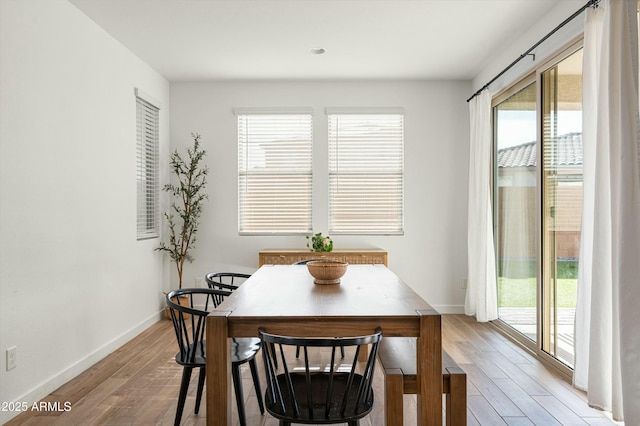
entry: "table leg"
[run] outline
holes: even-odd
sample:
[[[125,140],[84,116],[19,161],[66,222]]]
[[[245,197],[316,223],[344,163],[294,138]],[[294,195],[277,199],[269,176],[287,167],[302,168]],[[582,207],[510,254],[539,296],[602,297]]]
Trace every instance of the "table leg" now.
[[[206,329],[206,351],[207,355],[206,374],[206,417],[208,426],[226,426],[231,423],[232,414],[231,403],[231,395],[232,381],[231,377],[230,342],[228,338],[228,324],[226,314],[219,312],[207,316]]]
[[[403,380],[403,372],[399,369],[389,369],[384,370],[385,382],[385,410],[384,408],[385,422],[385,426],[402,426],[404,417],[403,408],[403,389],[404,385]]]
[[[417,340],[417,383],[418,393],[417,397],[418,425],[427,425],[442,426],[442,352],[441,315],[435,311],[420,311],[420,335]]]
[[[450,374],[450,394],[447,395],[446,402],[446,410],[447,426],[453,426],[458,425],[467,426],[467,401],[466,376],[461,368],[457,367],[446,368]]]

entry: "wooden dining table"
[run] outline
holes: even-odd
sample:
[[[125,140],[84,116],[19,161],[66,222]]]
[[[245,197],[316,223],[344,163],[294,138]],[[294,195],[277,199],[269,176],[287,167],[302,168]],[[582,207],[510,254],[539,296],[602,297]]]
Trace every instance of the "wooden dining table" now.
[[[370,334],[378,327],[382,328],[383,338],[403,336],[417,337],[416,353],[417,359],[417,425],[442,425],[442,343],[440,314],[435,310],[388,268],[382,265],[349,265],[339,285],[316,285],[305,265],[264,265],[207,317],[206,328],[206,412],[208,425],[226,426],[231,423],[232,389],[230,350],[230,337],[256,337],[260,327],[273,334],[312,337],[354,336]]]

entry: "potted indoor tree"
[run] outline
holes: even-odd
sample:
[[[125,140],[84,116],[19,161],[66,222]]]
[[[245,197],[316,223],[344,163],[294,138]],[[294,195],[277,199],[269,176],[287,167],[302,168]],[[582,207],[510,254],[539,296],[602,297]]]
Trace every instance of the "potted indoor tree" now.
[[[179,288],[182,288],[185,262],[193,262],[191,251],[195,246],[203,202],[209,198],[204,191],[207,182],[208,166],[201,164],[206,152],[200,146],[200,135],[192,133],[193,146],[187,149],[184,159],[176,149],[170,156],[170,166],[173,176],[173,180],[164,186],[163,190],[169,193],[172,199],[170,211],[164,213],[168,226],[169,231],[168,242],[161,242],[156,250],[168,253],[171,259],[175,264],[178,276]]]

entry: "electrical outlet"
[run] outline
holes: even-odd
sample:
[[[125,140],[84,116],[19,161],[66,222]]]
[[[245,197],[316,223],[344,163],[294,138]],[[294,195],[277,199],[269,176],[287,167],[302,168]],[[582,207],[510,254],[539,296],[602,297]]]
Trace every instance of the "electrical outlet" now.
[[[195,287],[200,288],[206,288],[205,283],[203,278],[195,278]]]
[[[18,347],[14,346],[12,347],[7,349],[6,352],[6,370],[8,371],[16,367],[17,365],[17,348]]]

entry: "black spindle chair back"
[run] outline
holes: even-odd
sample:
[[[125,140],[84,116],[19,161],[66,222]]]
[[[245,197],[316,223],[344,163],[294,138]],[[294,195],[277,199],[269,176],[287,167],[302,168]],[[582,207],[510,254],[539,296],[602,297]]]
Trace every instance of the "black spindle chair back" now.
[[[280,420],[282,425],[293,423],[320,424],[330,424],[347,422],[351,425],[357,425],[359,419],[367,415],[373,407],[374,397],[372,385],[379,342],[382,337],[382,332],[379,328],[375,333],[367,336],[332,338],[304,338],[275,335],[260,330],[267,383],[265,402],[267,411]],[[308,351],[308,348],[330,348],[330,361],[326,368],[318,367],[310,362],[309,352],[318,357],[319,350]],[[336,357],[336,350],[352,348],[353,359],[350,363]],[[304,357],[302,364],[293,357],[294,347],[301,347]],[[366,351],[370,345],[366,362],[358,362],[360,351]],[[280,357],[282,372],[278,373],[274,358]],[[276,348],[275,354],[264,349],[274,344]]]
[[[212,289],[227,291],[234,291],[247,279],[252,275],[248,274],[233,272],[218,272],[216,273],[210,273],[206,274],[205,279],[209,288]],[[224,300],[224,296],[217,296],[215,299],[216,307]]]
[[[204,344],[205,334],[205,322],[210,309],[217,307],[215,297],[225,297],[232,294],[228,291],[203,289],[183,289],[170,292],[167,296],[167,304],[170,309],[171,317],[176,335],[179,351],[176,355],[176,362],[183,365],[198,367],[206,363],[206,356]],[[195,308],[196,304],[199,309]]]

